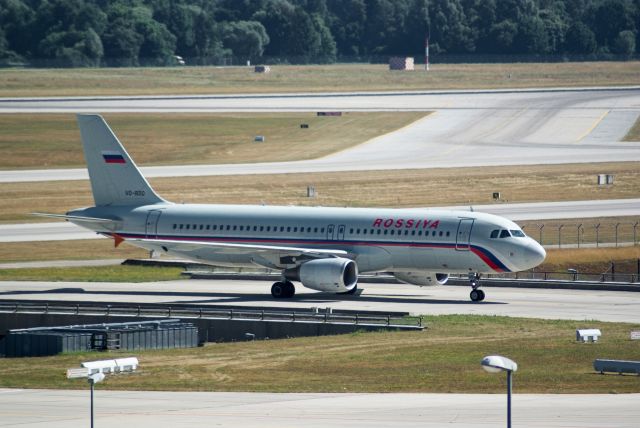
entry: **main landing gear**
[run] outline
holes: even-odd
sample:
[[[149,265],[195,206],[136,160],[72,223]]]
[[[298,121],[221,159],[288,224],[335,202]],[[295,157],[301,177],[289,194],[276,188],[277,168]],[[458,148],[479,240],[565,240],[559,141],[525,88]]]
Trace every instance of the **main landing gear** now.
[[[485,294],[483,290],[479,289],[480,285],[480,275],[476,273],[469,273],[469,279],[472,290],[470,293],[470,299],[475,302],[483,301],[485,297]]]
[[[277,299],[282,298],[290,298],[294,296],[295,292],[295,288],[293,283],[289,281],[278,281],[273,284],[271,288],[271,293],[273,297]]]

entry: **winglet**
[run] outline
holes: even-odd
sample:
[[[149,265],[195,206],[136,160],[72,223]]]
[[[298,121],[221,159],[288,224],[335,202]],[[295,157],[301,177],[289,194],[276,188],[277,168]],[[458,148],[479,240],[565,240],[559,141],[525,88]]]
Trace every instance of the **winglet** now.
[[[121,236],[118,234],[115,233],[112,235],[114,239],[114,248],[117,248],[121,243],[125,241],[125,239]]]

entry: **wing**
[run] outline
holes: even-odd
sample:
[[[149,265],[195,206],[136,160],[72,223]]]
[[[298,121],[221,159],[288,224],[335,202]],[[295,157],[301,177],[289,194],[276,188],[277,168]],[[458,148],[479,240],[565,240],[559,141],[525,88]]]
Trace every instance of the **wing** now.
[[[350,253],[344,250],[264,245],[236,243],[210,242],[154,239],[134,238],[124,238],[125,242],[148,249],[174,253],[204,261],[208,261],[213,264],[223,256],[245,256],[251,259],[253,263],[272,268],[280,268],[298,265],[310,259],[336,257],[349,257]],[[118,239],[118,235],[113,236]]]

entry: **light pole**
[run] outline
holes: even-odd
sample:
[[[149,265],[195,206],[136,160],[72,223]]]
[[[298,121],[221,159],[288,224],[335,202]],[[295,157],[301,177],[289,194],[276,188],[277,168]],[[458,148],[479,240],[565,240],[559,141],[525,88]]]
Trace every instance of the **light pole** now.
[[[100,381],[104,380],[105,376],[103,373],[99,372],[88,376],[88,382],[90,385],[90,427],[93,428],[94,426],[94,402],[93,398],[94,394],[94,385]]]
[[[482,359],[481,364],[484,370],[490,373],[498,373],[503,371],[507,371],[507,427],[511,428],[511,406],[512,384],[512,373],[517,371],[517,363],[505,357],[497,355],[490,356],[487,356]]]
[[[82,363],[80,368],[72,368],[67,370],[67,379],[86,378],[90,386],[90,427],[94,428],[94,406],[93,402],[94,390],[94,385],[105,379],[105,373],[121,373],[132,372],[136,370],[139,364],[138,359],[134,357],[129,357],[110,360],[103,360],[86,362]]]

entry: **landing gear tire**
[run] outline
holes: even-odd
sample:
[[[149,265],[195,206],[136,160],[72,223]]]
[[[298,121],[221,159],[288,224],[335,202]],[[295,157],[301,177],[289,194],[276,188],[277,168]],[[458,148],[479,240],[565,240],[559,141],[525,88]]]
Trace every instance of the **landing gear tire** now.
[[[295,293],[295,289],[294,284],[288,281],[284,282],[278,282],[274,283],[271,288],[271,293],[273,297],[277,299],[286,298],[291,298]]]
[[[485,294],[483,290],[477,289],[475,289],[471,291],[470,295],[470,299],[475,302],[483,301],[485,297]]]

